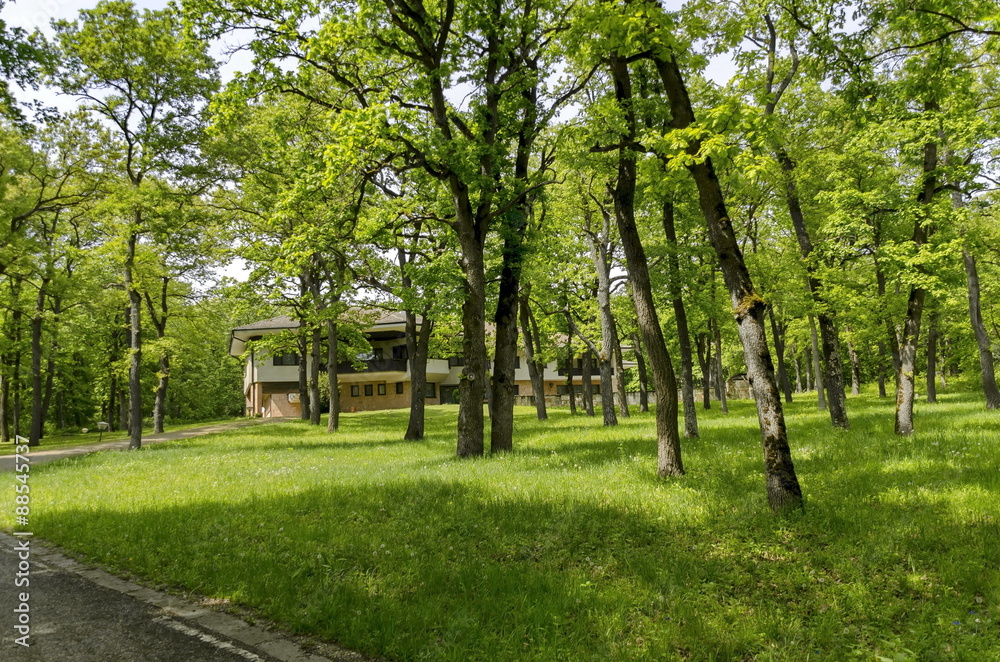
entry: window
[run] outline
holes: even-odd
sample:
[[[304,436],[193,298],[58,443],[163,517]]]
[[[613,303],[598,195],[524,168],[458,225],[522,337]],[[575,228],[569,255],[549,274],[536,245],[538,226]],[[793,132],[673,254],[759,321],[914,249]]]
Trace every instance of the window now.
[[[513,388],[513,394],[516,396],[520,395],[519,390],[519,385],[514,385]]]
[[[371,384],[368,384],[364,385],[364,395],[367,396],[372,396],[373,394],[373,385]]]
[[[400,359],[404,360],[408,359],[408,350],[406,345],[397,345],[392,347],[392,359]]]
[[[404,392],[404,384],[401,382],[397,382],[395,385],[395,393],[398,394],[403,394]]]
[[[436,385],[433,383],[427,383],[425,387],[425,398],[436,398]]]
[[[457,367],[464,366],[464,356],[455,355],[448,358],[449,367]]]
[[[360,390],[358,385],[352,385],[350,388],[350,395],[353,397],[358,397],[360,394]]]
[[[515,369],[520,369],[521,365],[520,360],[520,356],[516,354],[514,364]]]
[[[382,383],[381,383],[377,385],[377,394],[381,396],[387,395],[386,394],[386,384]]]
[[[299,365],[299,357],[297,353],[289,353],[287,354],[277,355],[273,357],[273,366],[295,366]]]

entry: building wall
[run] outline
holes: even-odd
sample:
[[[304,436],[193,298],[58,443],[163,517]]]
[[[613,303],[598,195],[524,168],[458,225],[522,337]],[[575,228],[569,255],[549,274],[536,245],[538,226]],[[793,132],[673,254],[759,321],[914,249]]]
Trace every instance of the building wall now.
[[[340,412],[369,411],[409,408],[410,404],[411,385],[408,381],[403,383],[403,393],[396,394],[396,383],[378,382],[359,382],[340,385]],[[425,404],[430,405],[440,404],[439,397],[425,399]],[[380,383],[386,386],[386,395],[378,395],[378,387]],[[369,396],[364,395],[366,383],[371,385],[373,395]],[[359,395],[351,396],[351,386],[357,386]],[[436,386],[435,393],[440,396],[440,386]]]
[[[298,396],[298,392],[291,393],[276,393],[264,395],[264,417],[301,417],[301,403],[293,400],[297,400]]]

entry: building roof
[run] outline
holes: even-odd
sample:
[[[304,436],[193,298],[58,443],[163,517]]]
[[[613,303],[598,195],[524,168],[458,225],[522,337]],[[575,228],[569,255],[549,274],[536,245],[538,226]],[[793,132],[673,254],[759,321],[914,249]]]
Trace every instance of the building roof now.
[[[245,350],[247,342],[256,337],[288,330],[298,329],[301,325],[299,320],[284,314],[235,328],[231,332],[230,355],[240,357]],[[352,311],[360,317],[373,320],[367,331],[372,332],[390,330],[394,327],[405,325],[406,315],[403,311],[386,312],[378,309],[367,309],[357,308]],[[422,318],[418,314],[416,321],[418,325],[422,322]]]
[[[232,331],[243,331],[273,329],[287,329],[298,328],[300,324],[299,320],[294,319],[286,315],[281,315],[238,327]]]

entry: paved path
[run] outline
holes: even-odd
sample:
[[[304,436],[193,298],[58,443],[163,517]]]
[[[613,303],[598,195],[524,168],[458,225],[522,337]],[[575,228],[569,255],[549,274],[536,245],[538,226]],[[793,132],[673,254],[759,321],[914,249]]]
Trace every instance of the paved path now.
[[[41,540],[18,538],[0,533],[0,580],[5,586],[0,592],[0,660],[46,662],[364,662],[362,655],[325,644],[309,645],[309,652],[279,631],[247,622],[185,599],[146,588],[75,561],[41,544]],[[15,580],[24,556],[28,556],[27,586],[15,587]],[[25,631],[17,632],[21,612],[27,614],[27,648],[16,641]],[[28,601],[22,602],[21,593],[27,593]]]
[[[175,440],[206,435],[263,423],[284,420],[279,418],[269,419],[248,419],[189,428],[177,431],[143,436],[142,442],[143,446]],[[41,445],[30,450],[30,463],[34,465],[98,451],[117,450],[126,450],[129,445],[129,439],[48,450],[45,450],[44,441]],[[0,456],[0,471],[12,471],[15,466],[15,455],[10,455]]]

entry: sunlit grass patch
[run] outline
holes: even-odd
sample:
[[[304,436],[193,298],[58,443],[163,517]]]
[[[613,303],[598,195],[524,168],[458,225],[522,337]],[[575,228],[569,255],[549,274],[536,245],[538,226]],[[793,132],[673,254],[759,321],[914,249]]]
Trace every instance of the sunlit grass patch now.
[[[406,411],[347,414],[335,436],[298,421],[240,429],[226,434],[163,444],[135,453],[100,454],[38,467],[32,471],[33,527],[37,534],[123,573],[251,607],[293,629],[391,659],[479,660],[740,659],[770,660],[917,659],[996,659],[1000,644],[997,518],[1000,513],[998,416],[984,411],[975,397],[947,395],[938,405],[920,404],[914,437],[893,436],[891,403],[863,396],[849,399],[852,430],[837,432],[806,397],[787,408],[793,454],[806,497],[807,511],[781,519],[769,515],[764,495],[760,443],[753,403],[733,401],[730,414],[699,410],[702,438],[683,441],[687,477],[657,479],[653,415],[635,415],[609,430],[596,420],[551,409],[549,422],[536,422],[533,408],[517,409],[515,452],[468,461],[455,458],[456,406],[428,407],[428,439],[403,443]]]

